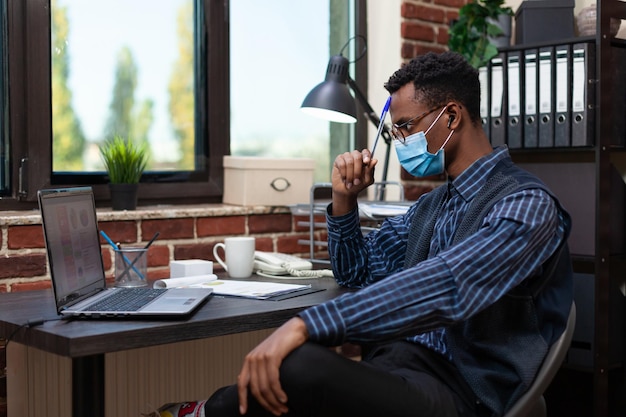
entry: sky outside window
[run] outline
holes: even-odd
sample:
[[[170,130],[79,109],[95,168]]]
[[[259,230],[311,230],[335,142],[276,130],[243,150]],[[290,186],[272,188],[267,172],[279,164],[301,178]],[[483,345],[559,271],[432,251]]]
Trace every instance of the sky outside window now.
[[[178,53],[177,16],[182,6],[192,4],[192,0],[169,0],[165,1],[143,0],[108,0],[104,3],[79,0],[55,0],[57,8],[66,8],[68,24],[66,45],[68,58],[68,86],[72,95],[72,106],[78,118],[88,144],[98,143],[105,139],[104,135],[115,79],[116,62],[121,49],[126,47],[131,51],[137,70],[137,81],[135,95],[136,102],[148,99],[154,101],[153,118],[149,134],[153,159],[158,163],[169,163],[178,158],[180,152],[173,137],[168,108],[167,88]],[[102,169],[96,147],[88,145],[85,151],[85,170]]]
[[[329,122],[303,114],[300,107],[304,98],[310,90],[324,79],[329,56],[329,1],[299,1],[296,6],[292,0],[230,0],[231,30],[230,42],[231,56],[231,150],[234,155],[259,155],[271,157],[306,157],[316,159],[317,178],[326,179],[330,177],[328,165]]]

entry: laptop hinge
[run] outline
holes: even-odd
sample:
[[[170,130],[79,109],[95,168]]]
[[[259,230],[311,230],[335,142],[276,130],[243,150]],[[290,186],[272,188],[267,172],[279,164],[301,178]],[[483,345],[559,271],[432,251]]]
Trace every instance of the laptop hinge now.
[[[60,310],[65,310],[68,308],[68,304],[71,307],[78,303],[95,295],[100,292],[106,290],[103,288],[97,288],[92,291],[88,293],[83,294],[77,293],[73,293],[60,300],[59,303],[65,306]]]

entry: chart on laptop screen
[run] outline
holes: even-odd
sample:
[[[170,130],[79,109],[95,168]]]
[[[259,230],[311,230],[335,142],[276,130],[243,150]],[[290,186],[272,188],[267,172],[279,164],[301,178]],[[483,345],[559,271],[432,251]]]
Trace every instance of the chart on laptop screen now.
[[[89,201],[77,201],[66,204],[61,202],[49,205],[49,211],[46,215],[48,220],[53,220],[47,222],[48,232],[48,241],[50,245],[51,263],[55,271],[56,283],[59,294],[65,294],[73,289],[80,288],[91,283],[99,278],[101,269],[100,258],[100,248],[98,239],[93,237],[98,235],[95,229],[96,221]]]

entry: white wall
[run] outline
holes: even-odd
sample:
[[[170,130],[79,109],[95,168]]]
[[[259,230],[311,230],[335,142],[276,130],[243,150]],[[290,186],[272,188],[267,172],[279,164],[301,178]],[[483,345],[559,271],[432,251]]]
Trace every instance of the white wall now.
[[[379,114],[388,96],[387,92],[384,88],[384,84],[388,79],[400,66],[402,62],[401,55],[401,38],[400,34],[401,14],[401,0],[367,0],[368,30],[367,42],[368,48],[368,94],[370,105]],[[400,168],[396,154],[392,143],[387,181],[399,181],[400,175]],[[377,146],[375,157],[379,159],[379,164],[376,171],[376,178],[379,182],[382,177],[384,158],[386,147],[384,142],[381,138]],[[371,149],[376,133],[376,128],[370,122],[369,137],[369,145]],[[388,200],[398,199],[397,187],[389,187]],[[386,123],[390,123],[389,116]]]

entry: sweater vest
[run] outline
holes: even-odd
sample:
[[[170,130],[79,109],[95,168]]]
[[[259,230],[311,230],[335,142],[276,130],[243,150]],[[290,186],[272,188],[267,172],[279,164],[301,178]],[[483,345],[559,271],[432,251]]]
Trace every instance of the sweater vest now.
[[[548,193],[554,200],[565,221],[566,226],[565,235],[559,247],[534,276],[529,277],[523,282],[494,303],[470,318],[446,327],[446,342],[453,362],[480,402],[490,410],[493,416],[502,416],[531,385],[551,344],[559,337],[565,327],[573,296],[572,269],[566,242],[571,228],[570,217],[550,190],[536,177],[513,164],[510,159],[503,159],[495,166],[484,185],[472,201],[453,238],[453,244],[457,244],[477,231],[492,206],[508,195],[527,189],[539,188]],[[404,267],[409,268],[427,259],[431,239],[437,217],[446,199],[447,188],[444,184],[423,197],[411,221]]]

